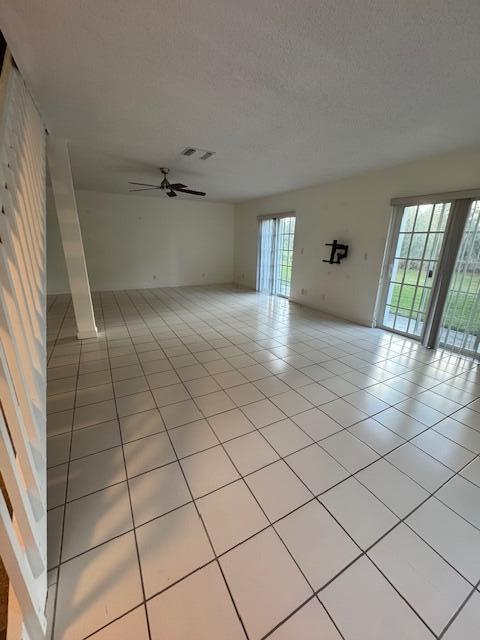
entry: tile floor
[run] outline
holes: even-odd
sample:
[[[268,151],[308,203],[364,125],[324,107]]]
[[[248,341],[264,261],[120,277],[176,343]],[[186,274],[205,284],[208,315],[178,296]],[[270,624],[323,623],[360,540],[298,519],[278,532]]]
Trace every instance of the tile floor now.
[[[225,286],[176,288],[95,294],[94,303],[99,330],[99,339],[76,341],[70,298],[61,295],[49,299],[48,439],[49,493],[49,632],[54,640],[232,640],[269,638],[273,640],[396,640],[419,639],[471,640],[480,636],[480,372],[472,362],[441,351],[433,352],[397,335],[350,324],[274,298]]]

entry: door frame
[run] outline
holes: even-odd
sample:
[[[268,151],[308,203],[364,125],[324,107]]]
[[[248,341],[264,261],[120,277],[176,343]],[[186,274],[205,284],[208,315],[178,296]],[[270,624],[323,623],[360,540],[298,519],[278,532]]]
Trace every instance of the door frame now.
[[[480,199],[480,189],[469,190],[391,199],[392,211],[388,232],[385,251],[381,271],[374,316],[374,325],[388,331],[417,341],[429,348],[434,348],[438,346],[444,308],[468,216],[473,201]],[[423,204],[429,204],[434,205],[439,203],[450,203],[451,207],[438,260],[437,268],[435,273],[421,336],[414,335],[385,326],[383,322],[394,257],[398,240],[404,209],[408,206],[417,206]]]
[[[260,257],[261,255],[261,222],[265,220],[271,220],[275,221],[284,218],[295,218],[295,229],[293,241],[292,258],[292,271],[290,285],[290,292],[291,290],[291,283],[293,276],[293,270],[295,254],[296,234],[297,229],[296,222],[296,211],[288,211],[275,214],[262,214],[257,216],[257,257],[256,280],[256,290],[259,291],[260,274],[262,266]],[[286,296],[279,293],[272,293],[275,276],[274,269],[272,267],[270,275],[270,289],[269,294],[289,300],[291,296]],[[274,263],[274,256],[276,256],[278,235],[276,229],[275,230],[273,235],[272,248],[272,266]]]

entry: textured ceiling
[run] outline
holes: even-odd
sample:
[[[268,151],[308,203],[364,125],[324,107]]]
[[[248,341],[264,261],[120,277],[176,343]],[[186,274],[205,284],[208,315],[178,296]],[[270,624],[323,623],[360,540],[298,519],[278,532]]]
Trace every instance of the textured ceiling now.
[[[173,179],[207,191],[210,199],[236,201],[318,183],[333,178],[480,141],[479,107],[480,103],[480,2],[474,0],[119,0],[4,0],[0,5],[1,26],[51,132],[70,138],[75,184],[81,188],[126,192],[128,179],[147,182],[159,178],[157,166],[170,166]],[[207,162],[179,157],[182,149],[191,145],[216,151],[216,156]]]

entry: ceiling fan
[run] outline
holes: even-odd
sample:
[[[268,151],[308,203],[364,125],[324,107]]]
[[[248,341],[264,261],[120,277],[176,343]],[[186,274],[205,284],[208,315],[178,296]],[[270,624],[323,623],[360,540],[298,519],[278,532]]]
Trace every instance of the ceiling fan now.
[[[176,197],[177,193],[175,192],[190,194],[192,195],[205,196],[205,192],[198,191],[190,189],[186,185],[179,183],[170,183],[167,177],[169,170],[168,168],[159,168],[164,177],[160,185],[154,185],[135,182],[129,182],[129,184],[138,186],[143,188],[133,189],[129,189],[129,192],[134,192],[150,190],[165,190],[168,197]]]

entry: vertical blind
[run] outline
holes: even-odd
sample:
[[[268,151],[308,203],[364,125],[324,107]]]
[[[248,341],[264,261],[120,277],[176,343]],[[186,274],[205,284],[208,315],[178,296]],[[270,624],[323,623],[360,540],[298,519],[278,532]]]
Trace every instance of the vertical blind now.
[[[259,252],[257,278],[257,289],[263,293],[272,293],[274,278],[275,246],[274,239],[275,220],[272,218],[259,219]]]

